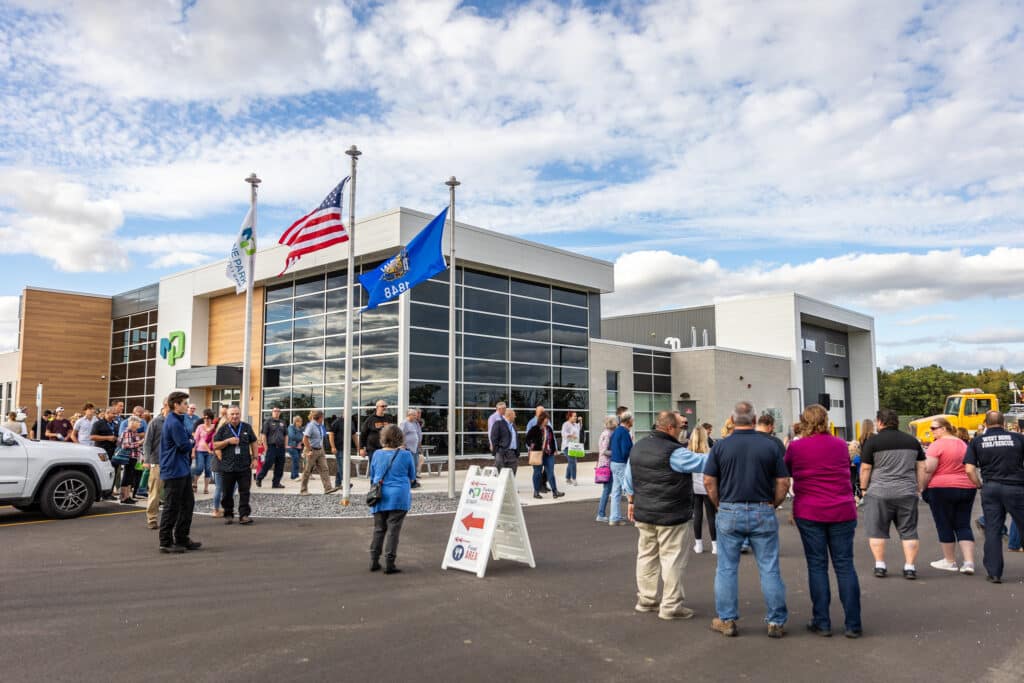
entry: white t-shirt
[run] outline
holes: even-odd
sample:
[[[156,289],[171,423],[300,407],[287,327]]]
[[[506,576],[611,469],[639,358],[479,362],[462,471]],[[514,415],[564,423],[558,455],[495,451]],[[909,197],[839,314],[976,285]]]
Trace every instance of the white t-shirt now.
[[[92,428],[98,418],[95,417],[91,418],[81,417],[74,426],[74,430],[79,444],[91,446],[94,445],[91,438]]]

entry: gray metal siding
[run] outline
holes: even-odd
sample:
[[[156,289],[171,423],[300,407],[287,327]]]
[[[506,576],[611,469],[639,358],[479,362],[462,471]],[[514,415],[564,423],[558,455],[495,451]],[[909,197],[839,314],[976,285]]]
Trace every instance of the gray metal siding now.
[[[703,331],[707,329],[709,346],[716,345],[715,324],[715,310],[713,306],[707,306],[681,310],[657,312],[635,315],[604,318],[601,323],[602,338],[622,342],[655,346],[665,346],[665,338],[678,337],[682,348],[703,347]],[[696,327],[696,345],[693,344],[692,331]]]
[[[117,318],[133,314],[157,309],[159,297],[159,283],[147,286],[112,296],[112,318]]]

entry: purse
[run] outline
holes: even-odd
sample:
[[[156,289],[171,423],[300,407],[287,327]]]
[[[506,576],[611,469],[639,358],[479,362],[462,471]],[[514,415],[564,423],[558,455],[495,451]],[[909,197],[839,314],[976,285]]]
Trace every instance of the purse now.
[[[396,450],[384,472],[380,480],[371,486],[366,495],[365,500],[368,507],[372,507],[380,503],[382,499],[382,484],[399,452],[400,451]]]
[[[611,481],[612,477],[612,473],[609,465],[595,467],[594,475],[596,484],[603,484]]]

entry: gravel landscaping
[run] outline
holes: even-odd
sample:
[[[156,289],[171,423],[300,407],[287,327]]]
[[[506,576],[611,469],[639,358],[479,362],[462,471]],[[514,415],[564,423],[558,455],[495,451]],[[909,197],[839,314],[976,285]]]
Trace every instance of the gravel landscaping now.
[[[273,494],[265,494],[253,492],[251,496],[252,516],[258,518],[364,518],[371,516],[363,493],[351,494],[350,505],[346,507],[340,505],[342,498],[339,494],[326,495],[314,494],[308,496]],[[409,515],[419,515],[456,512],[458,499],[450,500],[446,493],[418,493],[413,496],[412,505]],[[195,513],[200,514],[210,514],[212,510],[212,501],[196,501]]]

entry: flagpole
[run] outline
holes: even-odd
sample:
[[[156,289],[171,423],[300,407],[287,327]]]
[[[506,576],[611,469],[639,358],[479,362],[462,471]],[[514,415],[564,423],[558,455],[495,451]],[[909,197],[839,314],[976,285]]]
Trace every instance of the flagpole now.
[[[455,328],[456,324],[456,278],[455,241],[455,188],[461,184],[453,175],[445,183],[450,189],[449,222],[449,279],[450,283],[449,300],[448,378],[448,495],[451,500],[455,497],[456,429],[456,346]]]
[[[337,466],[342,467],[342,506],[350,505],[350,471],[352,440],[352,421],[353,399],[352,395],[353,339],[353,314],[355,254],[355,204],[357,160],[361,153],[354,144],[345,153],[351,158],[351,167],[349,185],[350,191],[348,237],[349,248],[348,253],[346,279],[347,288],[346,323],[345,381],[344,432],[343,457]],[[367,472],[369,475],[369,463],[367,463]]]
[[[241,415],[243,421],[249,422],[251,379],[250,375],[252,334],[252,313],[255,272],[255,249],[252,254],[248,256],[248,275],[246,287],[244,337],[243,380],[241,402]],[[255,243],[257,220],[257,188],[261,181],[253,171],[245,180],[251,187],[251,209],[252,215],[251,226]]]

